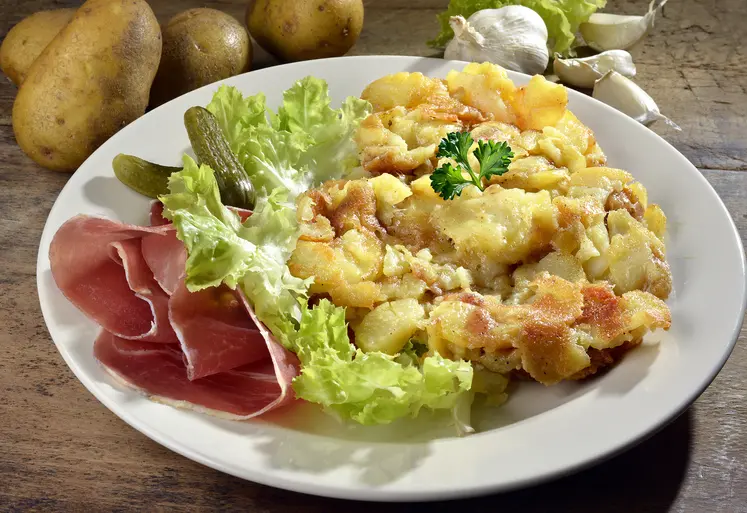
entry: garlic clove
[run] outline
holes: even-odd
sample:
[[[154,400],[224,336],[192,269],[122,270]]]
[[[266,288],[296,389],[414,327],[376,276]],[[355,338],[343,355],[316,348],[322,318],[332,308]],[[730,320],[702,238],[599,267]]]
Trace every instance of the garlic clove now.
[[[531,74],[543,74],[549,61],[549,52],[547,46],[548,35],[546,25],[540,16],[534,10],[518,5],[512,5],[496,9],[484,9],[476,12],[466,20],[460,16],[450,17],[450,23],[455,35],[445,49],[444,58],[477,62],[490,62],[506,69]]]
[[[628,78],[635,77],[636,69],[631,54],[624,50],[609,50],[593,56],[582,58],[563,59],[559,54],[555,54],[554,65],[554,72],[558,77],[560,81],[568,85],[584,88],[593,88],[596,81],[606,73],[613,70]]]
[[[646,126],[658,120],[663,121],[676,130],[681,130],[679,126],[665,116],[661,114],[658,107],[654,101],[642,88],[626,77],[615,71],[610,71],[595,82],[592,97],[620,111]]]
[[[658,10],[666,4],[668,0],[652,0],[647,13],[643,16],[618,15],[605,13],[593,13],[588,21],[580,25],[579,30],[588,45],[598,51],[603,51],[617,49],[625,50],[630,48],[642,39],[654,25],[655,17]]]

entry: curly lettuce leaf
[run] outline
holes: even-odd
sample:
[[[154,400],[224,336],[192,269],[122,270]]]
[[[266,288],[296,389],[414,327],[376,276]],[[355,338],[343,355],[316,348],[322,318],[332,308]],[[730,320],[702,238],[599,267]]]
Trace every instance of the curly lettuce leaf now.
[[[397,358],[380,352],[363,353],[349,342],[344,309],[324,300],[312,308],[307,307],[308,289],[312,280],[302,280],[291,275],[286,262],[298,238],[294,204],[288,202],[285,190],[277,189],[261,200],[253,214],[242,225],[237,214],[221,204],[213,171],[207,166],[198,166],[190,157],[184,156],[184,170],[172,174],[169,181],[170,193],[160,198],[164,205],[164,215],[175,223],[178,238],[184,242],[188,251],[186,284],[191,291],[225,283],[232,288],[240,286],[254,306],[257,316],[286,347],[297,353],[302,365],[302,372],[292,384],[299,397],[319,404],[345,418],[364,424],[386,424],[400,417],[415,416],[422,408],[451,409],[457,406],[460,397],[470,389],[473,372],[469,362],[447,360],[437,355],[421,358],[412,344]]]
[[[305,77],[284,93],[283,105],[279,108],[277,116],[273,118],[273,128],[308,137],[309,146],[302,156],[300,164],[305,167],[315,167],[314,182],[320,183],[326,180],[340,178],[347,171],[358,164],[357,149],[353,137],[361,120],[370,114],[372,110],[369,102],[355,97],[348,97],[336,111],[330,107],[330,99],[326,82],[314,77]]]
[[[267,199],[259,202],[252,215],[243,224],[240,231],[241,237],[251,241],[260,248],[257,257],[247,264],[247,269],[241,284],[244,292],[250,300],[259,319],[287,346],[288,342],[301,318],[302,307],[308,296],[308,289],[313,280],[309,279],[305,280],[292,275],[286,263],[295,247],[298,237],[295,204],[287,202],[287,194],[279,189],[272,192]]]
[[[430,46],[438,48],[443,47],[455,36],[449,24],[449,17],[460,15],[467,18],[479,10],[500,8],[509,5],[522,5],[536,11],[544,20],[548,30],[549,39],[548,44],[553,52],[567,54],[575,40],[575,35],[580,24],[588,20],[593,13],[606,5],[606,0],[451,0],[446,11],[438,15],[441,31],[436,38],[428,42]]]
[[[252,127],[267,125],[266,115],[267,111],[265,95],[261,93],[245,98],[235,87],[222,85],[214,95],[211,101],[206,107],[216,118],[234,153],[238,153],[239,148],[243,145],[248,135],[247,130]]]
[[[184,242],[188,253],[185,281],[188,289],[194,291],[224,283],[233,289],[240,284],[255,307],[258,315],[272,330],[282,332],[292,328],[301,318],[299,299],[305,299],[310,282],[292,276],[286,264],[298,238],[298,228],[295,218],[295,205],[288,203],[284,191],[273,192],[269,197],[260,199],[253,214],[242,225],[238,215],[221,203],[216,180],[212,169],[205,165],[199,166],[188,156],[184,156],[184,170],[172,174],[169,180],[169,194],[159,197],[164,205],[164,216],[173,222],[177,230],[177,237]]]
[[[305,136],[285,131],[279,131],[265,125],[248,129],[244,136],[246,140],[239,149],[237,153],[240,162],[249,175],[252,182],[260,197],[268,195],[277,188],[289,193],[289,197],[294,198],[303,192],[309,189],[313,181],[313,174],[308,168],[300,165],[301,154],[308,149],[308,140]]]
[[[336,122],[337,113],[330,106],[331,100],[328,93],[328,88],[325,81],[311,76],[307,76],[297,82],[283,94],[283,103],[279,108],[277,114],[272,119],[272,126],[277,130],[283,130],[294,133],[302,133],[308,135],[310,141],[318,140],[317,132],[324,129],[325,125],[330,125]]]
[[[212,170],[185,157],[185,169],[172,175],[169,182],[169,193],[160,198],[165,206],[165,215],[175,223],[178,237],[187,245],[186,285],[192,291],[224,283],[233,288],[240,285],[254,306],[258,316],[279,339],[287,340],[298,325],[311,280],[301,280],[291,275],[286,264],[298,238],[298,227],[295,215],[295,198],[314,184],[330,178],[339,178],[347,169],[357,165],[357,149],[352,141],[352,134],[360,122],[372,110],[368,102],[349,97],[337,111],[331,108],[327,85],[323,80],[309,77],[294,84],[284,95],[284,100],[276,115],[268,108],[263,93],[245,98],[235,87],[221,86],[206,108],[215,115],[231,147],[248,173],[257,192],[257,205],[252,216],[242,225],[237,215],[222,205]]]
[[[337,179],[342,177],[359,164],[357,143],[355,143],[354,136],[361,121],[371,113],[372,109],[369,102],[353,97],[348,97],[343,103],[340,109],[335,111],[335,122],[322,125],[314,131],[315,143],[302,155],[301,164],[315,169],[314,176],[314,183],[318,184],[328,180]]]
[[[173,222],[177,230],[177,237],[183,241],[187,249],[188,257],[186,264],[186,282],[191,291],[219,285],[224,282],[234,288],[245,272],[245,263],[257,249],[256,245],[238,235],[241,225],[239,216],[221,204],[219,191],[213,170],[204,165],[199,166],[186,154],[183,158],[183,170],[171,174],[169,181],[169,194],[159,197],[164,205],[164,216]]]
[[[242,224],[237,214],[222,204],[213,170],[184,156],[184,169],[169,178],[169,193],[161,197],[165,216],[174,222],[178,238],[185,243],[188,253],[186,280],[191,291],[224,283],[233,288],[240,286],[255,308],[257,316],[284,345],[298,354],[303,372],[293,381],[297,395],[362,424],[388,423],[400,417],[416,415],[422,408],[451,409],[463,403],[472,381],[472,366],[466,361],[449,361],[437,355],[422,358],[412,345],[396,357],[377,352],[364,353],[349,343],[344,309],[324,300],[312,308],[308,307],[308,289],[312,281],[292,277],[286,263],[299,237],[294,197],[318,182],[340,177],[357,163],[357,149],[351,138],[360,121],[372,111],[369,103],[349,97],[337,111],[331,108],[326,82],[310,78],[298,82],[284,95],[284,102],[276,114],[267,109],[262,95],[244,99],[235,88],[221,87],[209,106],[260,194],[253,214]]]
[[[352,137],[359,124],[371,111],[371,105],[366,101],[349,96],[339,109],[332,109],[326,81],[312,77],[306,77],[284,92],[283,101],[276,114],[266,107],[265,98],[262,94],[246,98],[234,87],[222,86],[207,107],[217,118],[233,150],[248,173],[260,196],[267,196],[278,187],[285,190],[291,200],[312,186],[326,180],[339,178],[358,164],[357,149]]]
[[[415,357],[398,358],[379,352],[364,353],[350,344],[345,319],[345,308],[336,307],[325,298],[314,307],[303,312],[299,330],[294,343],[294,348],[302,364],[301,374],[294,379],[293,386],[297,396],[305,400],[323,405],[343,418],[350,419],[362,424],[387,424],[401,417],[416,416],[422,408],[437,409],[452,409],[470,388],[473,370],[470,362],[447,360],[436,354],[425,358],[421,366],[417,366]]]

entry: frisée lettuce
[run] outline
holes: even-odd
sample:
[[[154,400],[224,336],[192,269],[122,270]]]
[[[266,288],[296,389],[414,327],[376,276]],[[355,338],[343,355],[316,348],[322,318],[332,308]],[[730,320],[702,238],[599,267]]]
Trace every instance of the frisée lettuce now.
[[[199,166],[188,156],[183,157],[184,170],[171,174],[169,181],[170,194],[159,197],[164,205],[164,215],[175,224],[178,238],[184,242],[188,254],[185,283],[190,292],[224,284],[234,289],[239,284],[255,306],[257,316],[284,342],[285,335],[301,318],[299,299],[305,298],[310,282],[293,277],[285,263],[296,244],[297,228],[294,206],[286,201],[286,193],[278,189],[266,197],[260,198],[253,214],[242,224],[238,214],[221,204],[216,180],[211,169],[205,165]]]
[[[267,195],[278,188],[288,191],[290,201],[310,187],[326,180],[339,178],[357,164],[357,149],[351,137],[359,124],[372,110],[369,102],[353,97],[347,98],[340,109],[332,109],[326,82],[313,77],[306,77],[296,83],[284,93],[283,103],[276,114],[267,108],[265,97],[261,94],[245,99],[235,87],[222,86],[206,108],[216,116],[232,149],[251,178],[255,188]]]
[[[160,197],[164,205],[164,215],[173,222],[188,251],[186,285],[192,291],[225,284],[232,288],[240,287],[252,303],[258,317],[286,348],[296,353],[303,367],[292,383],[298,397],[321,405],[339,415],[363,424],[389,423],[400,417],[415,416],[422,408],[453,409],[471,387],[473,370],[470,362],[446,360],[437,354],[423,358],[413,355],[390,356],[379,352],[362,352],[350,343],[344,309],[324,300],[312,307],[308,303],[308,290],[312,280],[303,280],[292,275],[286,263],[298,240],[295,200],[299,194],[326,180],[340,178],[358,164],[356,147],[351,139],[361,120],[372,110],[368,102],[349,97],[339,109],[331,109],[326,82],[309,76],[285,91],[283,103],[276,113],[266,107],[264,95],[244,98],[235,88],[221,86],[207,109],[215,115],[229,143],[257,190],[257,207],[243,223],[236,212],[222,204],[213,170],[185,156],[183,169],[170,175],[169,193]]]
[[[300,398],[326,406],[344,418],[349,418],[363,424],[386,424],[401,417],[417,415],[421,408],[452,409],[471,386],[473,368],[469,362],[447,360],[437,354],[425,358],[419,368],[415,359],[401,359],[379,352],[365,353],[351,345],[347,331],[344,308],[335,306],[324,298],[312,309],[305,309],[293,349],[302,363],[301,375],[294,380],[294,389]]]

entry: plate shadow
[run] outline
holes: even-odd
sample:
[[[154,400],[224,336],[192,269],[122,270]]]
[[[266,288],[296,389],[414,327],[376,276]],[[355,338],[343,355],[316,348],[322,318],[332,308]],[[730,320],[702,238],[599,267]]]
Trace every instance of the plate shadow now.
[[[523,513],[544,513],[551,511],[582,513],[628,513],[632,512],[661,513],[670,511],[681,489],[690,464],[693,424],[692,406],[677,419],[644,442],[604,462],[580,472],[543,484],[517,491],[471,499],[423,503],[395,503],[387,504],[329,499],[280,490],[252,483],[216,472],[206,491],[210,496],[232,504],[234,511],[244,511],[261,504],[277,504],[289,511],[296,509],[308,513],[323,513],[340,510],[351,510],[357,513],[379,513],[383,509],[390,513],[411,513],[519,511]],[[327,454],[320,454],[320,458],[326,458]]]

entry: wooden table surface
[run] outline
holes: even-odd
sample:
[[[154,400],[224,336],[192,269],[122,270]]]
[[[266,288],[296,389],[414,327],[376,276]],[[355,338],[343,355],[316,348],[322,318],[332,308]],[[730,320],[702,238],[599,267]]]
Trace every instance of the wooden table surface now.
[[[36,292],[35,270],[38,242],[48,211],[69,176],[42,170],[24,156],[15,143],[11,125],[11,108],[16,89],[8,82],[0,80],[0,511],[209,511],[279,511],[286,512],[378,511],[383,506],[310,497],[258,485],[213,471],[165,449],[122,422],[95,399],[72,375],[53,345],[41,315]],[[744,328],[735,350],[715,381],[686,413],[649,440],[619,456],[583,472],[538,487],[497,496],[427,505],[384,505],[390,511],[517,511],[528,513],[549,511],[596,512],[747,512],[747,406],[744,399],[747,376],[747,351]],[[747,233],[747,119],[747,2],[743,0],[670,0],[655,29],[635,55],[639,82],[656,100],[662,110],[683,128],[679,133],[660,123],[653,128],[691,160],[720,194],[745,240]],[[424,44],[437,30],[435,15],[446,6],[447,0],[372,0],[366,3],[365,29],[352,54],[436,55]],[[0,34],[4,35],[21,18],[38,10],[79,4],[71,0],[0,0]],[[186,7],[208,5],[242,18],[246,0],[149,0],[161,22]],[[647,0],[608,0],[612,11],[633,14],[645,12]]]

